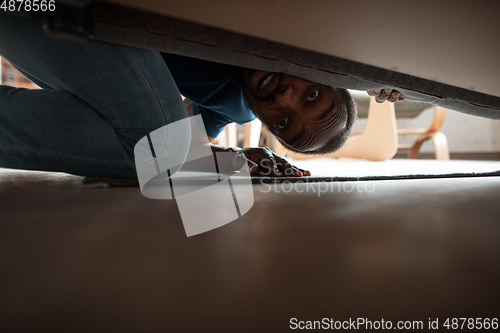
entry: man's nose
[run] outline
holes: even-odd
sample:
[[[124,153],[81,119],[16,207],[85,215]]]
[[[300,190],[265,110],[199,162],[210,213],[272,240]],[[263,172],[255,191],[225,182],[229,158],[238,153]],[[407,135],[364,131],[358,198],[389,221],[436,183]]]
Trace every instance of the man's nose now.
[[[297,97],[294,93],[292,88],[289,86],[284,86],[278,91],[274,97],[269,102],[269,107],[273,109],[288,108],[293,108],[293,107],[296,103]]]

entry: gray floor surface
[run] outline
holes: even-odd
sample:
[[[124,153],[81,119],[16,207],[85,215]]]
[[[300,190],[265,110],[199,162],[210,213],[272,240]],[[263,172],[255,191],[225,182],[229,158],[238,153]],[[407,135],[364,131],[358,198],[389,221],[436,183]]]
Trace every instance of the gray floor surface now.
[[[309,320],[363,318],[374,320],[421,320],[427,329],[429,319],[439,318],[441,324],[448,318],[498,318],[500,293],[500,177],[352,182],[284,185],[254,185],[255,206],[243,217],[218,229],[193,237],[186,238],[175,201],[151,200],[143,197],[138,188],[86,189],[81,186],[82,178],[68,175],[9,171],[4,169],[0,174],[0,331],[102,332],[274,332],[289,331],[290,319]]]

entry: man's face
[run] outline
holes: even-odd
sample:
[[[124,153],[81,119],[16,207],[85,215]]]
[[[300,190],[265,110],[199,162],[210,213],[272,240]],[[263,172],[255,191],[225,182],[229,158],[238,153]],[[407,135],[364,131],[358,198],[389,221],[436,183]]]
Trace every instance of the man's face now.
[[[347,112],[342,112],[341,103],[341,96],[338,90],[332,87],[315,83],[304,79],[284,74],[250,70],[245,70],[244,75],[245,93],[251,108],[254,113],[263,123],[279,140],[301,152],[314,151],[321,147],[333,136],[344,130],[347,120]]]

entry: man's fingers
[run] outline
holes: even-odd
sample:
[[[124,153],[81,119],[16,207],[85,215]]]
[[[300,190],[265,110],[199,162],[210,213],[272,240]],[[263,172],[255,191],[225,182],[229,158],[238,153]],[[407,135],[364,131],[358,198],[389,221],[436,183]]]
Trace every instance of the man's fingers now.
[[[258,173],[259,172],[259,168],[258,164],[246,158],[249,169],[249,172],[252,174]]]
[[[381,103],[388,101],[392,103],[394,103],[401,100],[405,99],[399,96],[401,96],[401,92],[391,89],[382,89],[380,90],[371,90],[367,91],[368,95],[370,96],[374,96],[376,101],[376,102]]]
[[[383,89],[378,96],[375,96],[375,98],[376,102],[381,103],[385,102],[390,96],[392,89]]]
[[[378,96],[380,94],[381,90],[382,89],[377,89],[379,90],[368,90],[367,92],[369,96]]]
[[[394,103],[398,101],[401,94],[399,91],[395,90],[393,90],[390,95],[388,99],[389,102]]]
[[[310,171],[298,168],[295,166],[291,166],[295,172],[294,176],[299,177],[307,176],[311,176],[311,172]]]
[[[298,168],[292,165],[285,159],[277,155],[268,148],[246,148],[241,152],[241,156],[245,158],[248,164],[250,173],[254,174],[257,173],[266,176],[277,177],[284,176],[295,177],[310,176],[311,174],[309,171]]]
[[[295,169],[299,170],[302,174],[304,176],[310,176],[312,175],[310,171],[298,168],[294,166]]]
[[[266,175],[270,175],[278,177],[282,176],[281,175],[280,170],[279,172],[278,167],[276,161],[273,159],[266,159],[268,158],[261,160],[262,161],[260,163],[264,170],[265,168],[266,170],[267,171],[262,174]]]
[[[303,175],[302,171],[301,171],[297,168],[291,165],[287,166],[289,167],[284,168],[283,172],[286,176],[297,177],[302,177]]]
[[[282,174],[286,175],[287,176],[298,176],[299,172],[296,172],[299,170],[294,170],[293,166],[289,164],[286,160],[279,156],[275,154],[274,157],[277,162],[277,165]]]
[[[302,173],[304,176],[311,176],[312,174],[309,170],[299,169]]]
[[[300,171],[290,164],[285,160],[281,158],[279,158],[277,163],[281,173],[287,176],[300,177],[302,176],[302,172]]]
[[[276,160],[278,161],[278,165],[280,166],[280,170],[283,172],[281,173],[287,175],[285,176],[299,177],[306,176],[310,176],[311,174],[309,171],[301,169],[295,166],[291,165],[288,161],[277,155],[275,155]]]

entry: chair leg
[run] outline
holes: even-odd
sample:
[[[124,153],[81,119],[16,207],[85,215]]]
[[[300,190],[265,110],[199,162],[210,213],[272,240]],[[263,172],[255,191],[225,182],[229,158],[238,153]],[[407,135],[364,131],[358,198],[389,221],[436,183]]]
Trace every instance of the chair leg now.
[[[414,142],[408,154],[408,158],[411,159],[417,159],[418,157],[420,148],[422,144],[425,140],[429,139],[429,137],[427,133],[425,133],[420,135],[419,135],[415,141]]]
[[[228,146],[228,131],[226,126],[221,133],[218,136],[215,141],[217,145],[224,146]]]
[[[436,160],[449,160],[450,158],[448,145],[446,137],[442,132],[434,132],[430,133],[424,133],[418,136],[413,145],[408,155],[408,159],[417,159],[418,157],[420,148],[423,142],[429,139],[432,139],[434,145],[435,151]]]
[[[432,134],[433,145],[434,144],[436,160],[450,160],[450,157],[448,145],[446,137],[442,132],[436,132]]]
[[[237,128],[236,123],[231,123],[226,126],[227,132],[227,145],[230,147],[236,147],[237,145]]]
[[[258,147],[259,145],[261,134],[262,128],[262,124],[260,120],[259,119],[255,119],[255,120],[245,124],[245,135],[243,148],[252,147]]]

